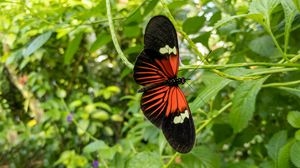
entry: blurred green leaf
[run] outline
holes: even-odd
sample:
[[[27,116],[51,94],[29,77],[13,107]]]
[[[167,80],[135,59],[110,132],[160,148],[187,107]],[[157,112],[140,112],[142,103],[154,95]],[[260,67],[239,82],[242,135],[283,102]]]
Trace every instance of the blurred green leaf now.
[[[231,127],[229,126],[231,125],[225,124],[214,124],[212,128],[213,133],[214,131],[215,142],[218,143],[219,143],[231,137],[233,133],[233,131]]]
[[[249,48],[254,52],[264,57],[276,57],[280,56],[280,54],[278,50],[275,46],[271,37],[267,35],[261,37],[259,37],[253,40],[249,43]]]
[[[111,119],[116,122],[122,122],[123,121],[123,117],[117,114],[115,114],[111,116]]]
[[[200,42],[205,46],[208,47],[208,44],[209,38],[211,34],[210,32],[205,32],[203,33],[199,33],[201,34],[197,37],[192,39],[195,43]]]
[[[268,22],[271,19],[269,18],[272,12],[275,8],[280,2],[279,0],[253,0],[250,5],[249,10],[250,13],[256,14],[260,14],[266,18]]]
[[[289,112],[287,116],[287,121],[288,119],[289,124],[295,128],[300,128],[300,112],[298,111],[293,111]]]
[[[184,22],[182,26],[183,26],[183,31],[184,31],[188,34],[194,34],[198,32],[203,26],[206,20],[204,16],[195,16],[193,17],[187,18]]]
[[[40,48],[42,46],[48,41],[52,34],[52,32],[50,31],[45,33],[44,33],[40,35],[32,41],[29,45],[23,52],[23,56],[26,57],[30,55]]]
[[[111,112],[111,107],[107,104],[103,102],[96,102],[98,103],[94,103],[95,108],[96,107],[99,107],[109,112]]]
[[[235,133],[242,131],[248,124],[249,120],[251,120],[255,109],[256,96],[261,88],[262,85],[267,78],[266,76],[265,78],[243,82],[236,90],[232,102],[233,103],[231,111],[229,115],[229,122],[230,124],[233,128]]]
[[[279,88],[288,92],[289,93],[298,97],[300,97],[300,89],[296,88],[283,87],[279,87]]]
[[[142,1],[144,2],[140,4],[136,9],[132,10],[132,11],[127,18],[126,21],[127,24],[134,23],[138,23],[142,21],[142,18],[146,17],[153,9],[157,4],[158,2],[158,0],[151,0],[149,1]]]
[[[109,114],[107,112],[103,111],[95,111],[92,115],[91,117],[94,119],[96,119],[102,121],[107,121],[109,118]]]
[[[96,140],[98,141],[93,141],[95,142],[90,143],[83,148],[83,152],[87,153],[91,153],[97,151],[101,149],[107,149],[110,147],[106,145],[104,141],[100,140]]]
[[[72,39],[69,43],[64,56],[64,64],[70,64],[73,59],[74,56],[78,49],[80,44],[83,37],[83,32],[80,32],[75,35],[74,39]]]
[[[300,167],[300,158],[299,160],[300,156],[300,141],[296,141],[291,147],[290,153],[290,157],[292,162],[296,167]]]
[[[271,138],[266,146],[268,154],[273,160],[276,164],[277,166],[278,162],[277,164],[277,160],[279,153],[280,149],[282,148],[287,141],[287,131],[283,130],[284,131],[280,131],[274,134]]]
[[[140,36],[141,32],[141,29],[136,25],[132,25],[134,26],[128,26],[124,27],[124,33],[125,37],[131,38]]]
[[[145,1],[145,3],[146,3],[144,7],[143,14],[144,17],[148,15],[155,7],[159,1],[160,0],[151,0],[149,1]]]
[[[278,156],[278,167],[290,167],[290,151],[291,147],[294,143],[296,141],[292,140],[291,140],[282,147],[280,148]]]
[[[212,51],[209,55],[209,59],[218,59],[221,55],[225,53],[226,49],[222,47],[220,48],[218,48]]]
[[[293,2],[292,0],[280,0],[281,3],[284,10],[285,16],[285,45],[284,47],[286,51],[287,49],[289,40],[290,30],[295,17],[297,13],[297,11],[296,7]]]
[[[71,110],[73,110],[77,107],[81,106],[83,102],[81,101],[83,100],[75,100],[71,102],[69,106]]]
[[[297,130],[295,134],[295,139],[299,141],[300,141],[300,130]]]
[[[60,98],[65,98],[67,93],[66,92],[64,89],[57,89],[56,91],[56,95]]]
[[[191,111],[195,111],[206,103],[213,97],[223,88],[231,82],[231,80],[223,78],[211,73],[206,74],[207,78],[205,81],[210,83],[214,83],[213,85],[207,84],[198,94],[198,95],[190,105],[190,107]]]
[[[220,157],[216,153],[212,152],[212,150],[207,147],[203,146],[197,146],[192,150],[190,154],[182,156],[184,161],[183,165],[185,166],[183,167],[197,167],[201,168],[202,167],[213,168],[220,167],[221,163]]]
[[[96,40],[92,45],[90,49],[91,52],[94,52],[101,47],[112,41],[110,34],[106,33],[107,32],[103,32],[98,35]]]
[[[127,162],[126,167],[135,168],[147,167],[148,168],[161,168],[162,166],[162,162],[159,156],[160,155],[156,153],[146,152],[141,152],[136,154]]]
[[[297,8],[300,13],[300,0],[293,0],[294,4]]]
[[[76,154],[74,150],[70,150],[72,151],[64,151],[60,156],[59,161],[58,159],[55,163],[55,165],[62,164],[68,168],[81,167],[82,167],[86,166],[87,162],[87,159],[84,157]]]
[[[89,125],[89,121],[87,120],[80,120],[78,123],[77,132],[79,135],[83,135],[86,131]]]

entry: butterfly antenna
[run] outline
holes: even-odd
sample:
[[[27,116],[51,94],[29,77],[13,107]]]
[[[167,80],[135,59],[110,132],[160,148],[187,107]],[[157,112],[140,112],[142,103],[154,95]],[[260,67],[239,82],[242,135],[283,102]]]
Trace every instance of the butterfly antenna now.
[[[202,64],[198,64],[196,68],[194,68],[194,70],[189,73],[186,78],[186,79],[190,79],[191,76]],[[208,59],[207,59],[212,52],[210,50],[209,53],[204,57],[205,63],[209,63]],[[201,61],[203,63],[202,58]]]
[[[190,82],[187,82],[187,81],[192,79],[186,78],[185,78],[186,80],[186,83],[190,88],[192,91],[193,92],[195,92],[194,88],[188,83]]]

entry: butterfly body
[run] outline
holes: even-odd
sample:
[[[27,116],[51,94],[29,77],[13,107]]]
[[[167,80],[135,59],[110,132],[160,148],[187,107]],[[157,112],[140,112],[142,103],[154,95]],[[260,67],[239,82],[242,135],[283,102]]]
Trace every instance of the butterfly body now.
[[[134,68],[134,78],[137,83],[143,86],[143,88],[137,91],[143,93],[141,100],[141,108],[146,118],[159,128],[161,128],[169,144],[177,151],[183,153],[189,152],[193,147],[195,140],[195,129],[190,109],[184,95],[179,86],[180,84],[184,84],[187,80],[183,77],[177,77],[179,62],[179,51],[176,31],[173,25],[167,17],[163,16],[156,16],[151,19],[147,25],[144,37],[144,49],[137,58]]]

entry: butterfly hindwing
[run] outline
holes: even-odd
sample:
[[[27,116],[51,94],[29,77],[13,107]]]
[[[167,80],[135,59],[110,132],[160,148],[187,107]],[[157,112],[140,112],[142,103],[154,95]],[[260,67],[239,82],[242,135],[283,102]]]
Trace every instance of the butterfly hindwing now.
[[[174,92],[172,97],[169,97],[169,101],[167,102],[173,102],[172,104],[168,103],[168,108],[172,109],[169,114],[164,116],[161,127],[164,134],[167,140],[172,147],[177,151],[182,153],[186,153],[190,151],[192,148],[194,144],[195,138],[195,131],[193,119],[187,102],[184,96],[184,95],[179,87],[175,87]]]
[[[146,91],[143,94],[141,100],[141,108],[144,113],[144,114],[148,120],[158,127],[161,128],[161,126],[162,120],[168,108],[168,103],[167,105],[168,99],[169,94],[168,96],[170,90],[170,86],[162,85]]]

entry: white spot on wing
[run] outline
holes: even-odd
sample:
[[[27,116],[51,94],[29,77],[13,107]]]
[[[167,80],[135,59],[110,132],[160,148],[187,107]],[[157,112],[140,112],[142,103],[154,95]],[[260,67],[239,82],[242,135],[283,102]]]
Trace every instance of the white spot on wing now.
[[[180,115],[174,117],[173,123],[176,124],[178,124],[183,123],[185,118],[189,118],[189,115],[188,110],[184,110],[186,111],[184,113],[180,113]]]
[[[171,49],[169,45],[167,45],[164,47],[159,49],[159,52],[162,54],[169,54],[173,53],[175,56],[177,54],[177,50],[175,46],[172,48]]]

